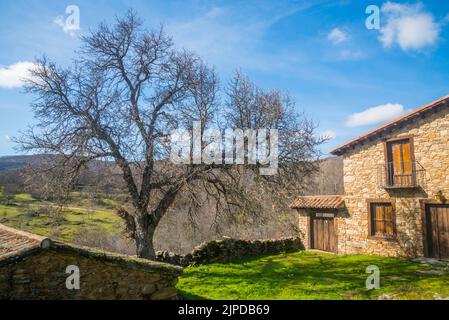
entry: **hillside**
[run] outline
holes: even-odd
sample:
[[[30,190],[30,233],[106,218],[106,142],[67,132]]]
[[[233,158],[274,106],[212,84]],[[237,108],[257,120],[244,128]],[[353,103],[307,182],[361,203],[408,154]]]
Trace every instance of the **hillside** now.
[[[6,156],[0,157],[0,171],[16,170],[21,169],[25,167],[30,165],[37,166],[42,163],[47,159],[55,156],[42,154],[40,155],[26,155],[10,156]]]
[[[11,170],[20,169],[24,167],[30,163],[37,156],[8,156],[4,157],[0,157],[0,171]]]

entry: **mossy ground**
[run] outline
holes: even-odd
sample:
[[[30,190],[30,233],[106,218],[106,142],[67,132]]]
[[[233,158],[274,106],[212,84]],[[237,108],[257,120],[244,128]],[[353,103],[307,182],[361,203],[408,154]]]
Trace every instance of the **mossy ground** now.
[[[435,299],[449,297],[449,273],[442,275],[424,274],[419,272],[431,270],[431,266],[414,263],[404,259],[357,255],[337,256],[329,254],[310,252],[298,252],[295,253],[258,257],[232,263],[187,267],[179,281],[178,288],[182,299],[298,299],[302,300],[323,299],[376,299],[380,298],[401,299]],[[365,269],[370,265],[376,265],[380,271],[380,289],[367,291],[365,282],[368,276]]]
[[[51,207],[56,207],[52,203],[35,199],[28,194],[17,194],[12,201],[2,201],[0,204],[0,223],[41,235],[50,236],[65,241],[72,241],[76,233],[79,232],[80,228],[99,229],[105,230],[110,233],[118,232],[121,228],[121,219],[114,213],[114,209],[118,204],[114,200],[106,198],[101,198],[101,201],[93,201],[74,193],[71,202],[63,209],[61,218],[55,224],[55,219],[48,213],[39,209]],[[39,215],[29,215],[34,212],[39,212]]]

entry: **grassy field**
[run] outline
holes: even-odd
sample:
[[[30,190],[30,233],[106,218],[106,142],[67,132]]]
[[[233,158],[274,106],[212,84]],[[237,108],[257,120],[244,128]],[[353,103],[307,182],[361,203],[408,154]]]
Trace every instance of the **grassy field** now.
[[[289,253],[248,259],[234,263],[222,264],[214,264],[186,268],[184,274],[179,280],[178,287],[182,299],[325,299],[434,299],[449,298],[449,274],[447,269],[443,275],[437,275],[435,271],[430,271],[432,267],[428,265],[413,263],[403,259],[371,256],[340,256],[311,252]],[[372,290],[367,290],[365,283],[368,276],[365,272],[368,265],[377,265],[380,270],[380,289]]]
[[[102,198],[96,204],[94,201],[73,193],[71,202],[64,209],[61,216],[57,219],[52,215],[52,208],[54,209],[55,205],[49,202],[34,199],[28,194],[18,194],[13,196],[12,200],[0,202],[0,223],[17,228],[38,234],[53,237],[65,241],[72,241],[75,234],[84,228],[95,229],[101,229],[111,233],[121,230],[121,220],[113,211],[117,204],[113,199]]]

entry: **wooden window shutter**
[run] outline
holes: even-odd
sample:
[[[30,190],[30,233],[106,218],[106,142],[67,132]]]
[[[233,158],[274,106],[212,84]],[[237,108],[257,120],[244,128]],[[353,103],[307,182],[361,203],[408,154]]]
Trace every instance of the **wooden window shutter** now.
[[[378,204],[376,205],[375,206],[376,225],[375,231],[376,229],[376,232],[383,233],[385,232],[384,227],[384,222],[383,224],[384,217],[384,213],[383,206],[379,204]]]
[[[408,175],[412,174],[412,164],[411,149],[410,142],[408,139],[407,141],[403,141],[401,145],[402,147],[402,152],[403,170],[404,174]]]
[[[385,229],[384,229],[386,234],[390,234],[390,235],[394,234],[393,215],[393,209],[391,205],[387,205],[383,206],[384,213]]]
[[[377,236],[384,237],[391,236],[395,234],[395,221],[394,210],[392,204],[386,202],[384,203],[371,203],[369,207],[370,211],[370,230],[371,236]]]
[[[394,174],[396,175],[400,175],[403,173],[402,168],[402,159],[401,152],[402,146],[401,148],[401,143],[395,142],[396,143],[392,143],[392,158]]]

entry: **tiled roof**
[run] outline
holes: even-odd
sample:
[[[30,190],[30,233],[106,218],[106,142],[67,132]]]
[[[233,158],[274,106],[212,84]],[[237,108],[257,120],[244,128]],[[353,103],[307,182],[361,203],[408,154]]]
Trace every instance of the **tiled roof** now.
[[[29,251],[40,248],[45,248],[50,245],[50,241],[48,238],[12,228],[8,227],[4,225],[0,224],[0,257],[3,258],[9,256],[21,255],[22,254]]]
[[[330,151],[331,154],[340,155],[345,152],[345,150],[357,143],[374,136],[388,129],[393,128],[401,123],[411,119],[412,118],[437,107],[448,106],[449,104],[449,95],[446,96],[425,105],[418,108],[375,129],[370,131],[367,133],[356,138],[351,140],[348,142],[337,147]]]
[[[342,196],[337,196],[331,195],[333,196],[304,196],[296,198],[290,206],[293,209],[341,209],[344,205],[344,201]]]

